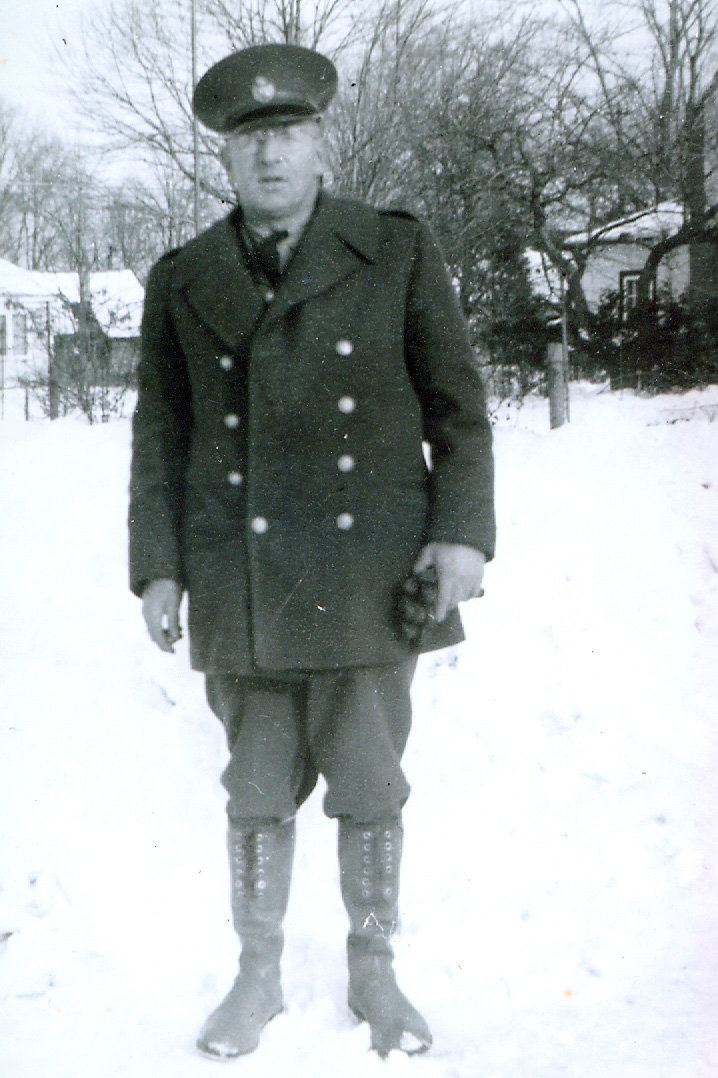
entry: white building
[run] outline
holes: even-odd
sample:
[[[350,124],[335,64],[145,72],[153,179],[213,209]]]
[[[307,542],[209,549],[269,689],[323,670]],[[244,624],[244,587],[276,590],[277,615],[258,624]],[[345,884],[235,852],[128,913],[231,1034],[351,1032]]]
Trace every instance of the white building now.
[[[71,272],[45,272],[29,271],[0,258],[0,390],[5,400],[16,391],[25,392],[29,385],[47,380],[49,368],[56,351],[58,341],[70,339],[77,331],[76,309],[80,299],[79,274]],[[127,372],[134,366],[138,351],[144,289],[131,270],[91,272],[89,281],[92,315],[107,343],[111,368],[119,372]]]
[[[592,231],[573,234],[565,238],[563,243],[566,248],[588,251],[588,258],[582,282],[587,302],[595,309],[607,293],[618,293],[624,314],[636,305],[638,280],[651,248],[661,241],[676,234],[684,223],[684,208],[676,202],[664,202],[649,210],[636,212]],[[685,244],[667,253],[658,264],[655,287],[677,299],[687,291],[690,280],[689,247]]]
[[[594,311],[608,293],[619,294],[623,314],[636,305],[638,279],[651,249],[659,241],[675,234],[684,223],[683,208],[677,203],[665,202],[650,210],[639,211],[590,231],[577,232],[565,237],[561,243],[565,252],[578,251],[587,259],[582,281],[585,298]],[[655,287],[677,299],[686,292],[690,279],[689,247],[685,244],[665,254],[658,266]],[[530,249],[526,253],[531,285],[534,291],[559,307],[561,300],[561,282],[559,273],[540,252]]]

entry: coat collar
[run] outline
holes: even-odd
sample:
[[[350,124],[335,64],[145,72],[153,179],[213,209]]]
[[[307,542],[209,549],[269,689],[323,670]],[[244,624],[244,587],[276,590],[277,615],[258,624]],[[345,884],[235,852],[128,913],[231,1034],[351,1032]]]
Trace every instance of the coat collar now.
[[[172,284],[175,289],[186,289],[187,298],[197,312],[232,349],[256,326],[264,310],[264,304],[252,280],[230,215],[217,222],[182,248],[175,257]],[[378,258],[380,242],[380,218],[377,210],[362,204],[337,199],[322,193],[318,205],[272,304],[266,311],[267,323],[280,318],[290,308],[327,289],[357,269],[362,262],[374,262]]]
[[[179,290],[185,289],[188,302],[199,316],[206,321],[230,348],[236,350],[244,337],[254,328],[263,311],[263,303],[254,285],[238,241],[235,229],[230,217],[225,217],[186,244],[175,257],[172,287]]]
[[[351,250],[367,261],[374,262],[378,259],[380,242],[380,216],[378,211],[367,204],[344,199],[335,198],[322,192],[319,199],[317,210],[313,221],[318,229],[328,234],[332,234]]]
[[[376,261],[379,251],[380,223],[377,211],[361,204],[335,199],[322,193],[315,213],[288,268],[275,300],[267,312],[267,322],[281,318],[289,308],[327,290],[353,272],[363,263]]]

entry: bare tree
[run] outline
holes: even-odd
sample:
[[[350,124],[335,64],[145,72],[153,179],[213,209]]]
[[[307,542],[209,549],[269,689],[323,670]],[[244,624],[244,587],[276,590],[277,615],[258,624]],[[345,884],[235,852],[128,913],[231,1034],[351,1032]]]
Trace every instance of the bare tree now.
[[[443,54],[433,84],[426,69],[421,74],[432,90],[423,136],[417,130],[413,142],[428,202],[433,198],[436,218],[443,221],[464,297],[480,283],[474,268],[483,230],[517,232],[543,255],[564,279],[573,336],[587,340],[597,327],[596,317],[586,300],[581,281],[599,226],[623,212],[651,207],[660,198],[677,198],[686,208],[686,224],[679,234],[658,244],[646,259],[644,290],[664,252],[690,240],[715,241],[715,208],[705,201],[707,164],[715,152],[707,136],[715,95],[715,25],[709,0],[626,0],[610,5],[620,19],[589,26],[580,0],[558,0],[549,20],[527,19],[513,34],[479,25],[466,37],[463,49]],[[564,236],[580,230],[589,238],[583,245],[567,249]],[[623,33],[630,12],[633,34]]]
[[[639,283],[639,300],[646,300],[660,260],[673,248],[687,244],[690,250],[691,299],[696,304],[715,287],[715,245],[718,238],[718,194],[715,169],[718,158],[718,140],[715,123],[718,86],[718,13],[712,0],[615,0],[611,6],[619,17],[634,28],[626,43],[644,42],[639,52],[616,46],[622,36],[613,32],[608,40],[588,23],[579,0],[560,0],[560,5],[568,14],[570,25],[589,54],[591,74],[596,81],[600,107],[615,155],[622,163],[619,189],[622,209],[644,208],[668,198],[679,202],[685,210],[685,224],[676,234],[657,243],[648,255]]]
[[[254,0],[238,5],[228,3],[224,0],[206,0],[206,15],[211,25],[215,27],[230,50],[237,50],[253,44],[269,42],[285,42],[322,50],[335,56],[345,51],[357,38],[357,17],[361,8],[352,0]]]
[[[73,101],[88,110],[94,130],[100,130],[110,151],[128,153],[146,162],[168,161],[187,180],[194,181],[189,5],[172,0],[160,0],[150,5],[133,0],[117,0],[87,16],[80,49],[68,49],[57,58]],[[236,7],[222,0],[198,0],[198,63],[201,70],[229,50],[267,41],[283,41],[321,47],[334,58],[351,47],[358,37],[358,26],[364,23],[365,6],[358,0],[252,0]],[[216,164],[217,138],[200,130],[200,184],[204,191],[220,202],[229,198],[229,190]]]
[[[68,218],[74,214],[74,197],[78,191],[86,190],[91,181],[81,152],[62,143],[60,139],[26,127],[24,123],[16,123],[6,127],[0,136],[3,162],[0,166],[0,197],[2,201],[2,213],[0,217],[0,252],[13,261],[30,269],[65,269],[74,266],[75,258],[68,243]]]
[[[527,303],[521,252],[527,244],[538,249],[563,278],[572,334],[585,340],[596,329],[596,318],[585,298],[582,281],[592,243],[570,250],[563,241],[571,230],[593,235],[606,220],[666,198],[679,199],[686,208],[686,226],[670,243],[713,240],[715,211],[709,199],[716,84],[716,21],[711,0],[605,0],[600,24],[584,0],[556,0],[540,19],[517,0],[503,2],[499,20],[492,11],[466,9],[465,19],[436,0],[378,0],[369,7],[357,0],[251,0],[236,7],[227,0],[199,0],[200,67],[232,48],[266,40],[298,42],[320,47],[336,59],[342,75],[340,91],[327,121],[335,190],[381,203],[399,203],[428,215],[440,234],[467,312],[495,322],[510,293],[517,310]],[[116,0],[89,19],[82,53],[69,55],[72,93],[82,98],[111,148],[139,155],[155,173],[139,176],[115,202],[113,249],[130,250],[129,226],[147,212],[158,227],[163,213],[168,213],[167,245],[184,240],[181,205],[193,176],[188,5],[166,0],[148,6],[133,0]],[[217,139],[201,132],[200,181],[205,193],[205,223],[232,197],[216,161]],[[644,289],[665,248],[655,247],[646,261]],[[145,209],[119,210],[137,195]],[[693,280],[703,272],[696,255]],[[152,218],[152,202],[163,209]],[[163,161],[162,183],[155,175]]]
[[[389,0],[379,6],[368,9],[357,23],[358,42],[344,57],[341,85],[328,128],[333,161],[333,185],[337,193],[351,195],[381,203],[410,202],[416,188],[411,142],[407,137],[406,116],[408,101],[421,115],[426,97],[426,85],[421,78],[425,62],[421,44],[428,38],[441,37],[442,7],[428,0]]]
[[[18,173],[15,133],[17,110],[0,100],[0,252],[9,258],[13,249],[12,232],[10,224],[14,209],[14,198]]]
[[[132,269],[140,280],[144,280],[151,265],[161,254],[186,242],[194,233],[192,185],[168,162],[161,159],[141,177],[108,187],[105,197],[105,237],[107,248],[107,269],[122,267]]]

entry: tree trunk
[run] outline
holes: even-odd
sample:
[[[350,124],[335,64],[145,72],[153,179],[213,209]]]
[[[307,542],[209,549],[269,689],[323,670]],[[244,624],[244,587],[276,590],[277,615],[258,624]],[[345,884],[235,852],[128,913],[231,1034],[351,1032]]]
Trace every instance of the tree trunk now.
[[[685,130],[685,148],[686,204],[688,220],[695,227],[703,227],[706,210],[705,159],[705,119],[703,107],[688,101],[686,109]],[[715,245],[693,240],[689,245],[689,301],[691,308],[695,311],[701,308],[712,293],[713,264],[715,256]]]

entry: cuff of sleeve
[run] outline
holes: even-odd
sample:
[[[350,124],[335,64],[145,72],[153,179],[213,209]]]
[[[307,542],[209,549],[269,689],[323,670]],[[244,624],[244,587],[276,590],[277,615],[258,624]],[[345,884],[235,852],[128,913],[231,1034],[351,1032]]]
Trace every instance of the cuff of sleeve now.
[[[470,531],[447,527],[440,527],[436,526],[429,529],[426,538],[426,542],[437,542],[462,545],[474,548],[483,554],[487,563],[494,559],[495,549],[495,540],[493,529]]]

